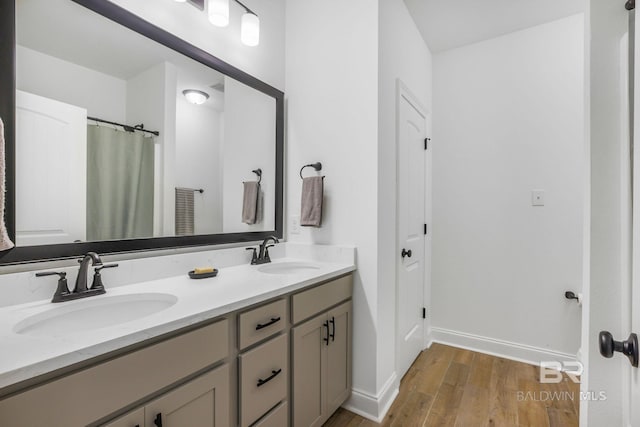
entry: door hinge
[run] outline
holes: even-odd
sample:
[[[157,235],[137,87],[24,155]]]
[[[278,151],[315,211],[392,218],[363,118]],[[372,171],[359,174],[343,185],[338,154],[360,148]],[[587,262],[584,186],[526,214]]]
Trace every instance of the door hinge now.
[[[422,309],[422,318],[425,319],[426,319],[426,309],[424,306]]]
[[[424,141],[424,149],[427,150],[428,148],[428,142],[432,139],[430,138],[425,138]]]
[[[425,222],[424,227],[424,235],[427,235],[427,229],[428,231],[427,225]]]

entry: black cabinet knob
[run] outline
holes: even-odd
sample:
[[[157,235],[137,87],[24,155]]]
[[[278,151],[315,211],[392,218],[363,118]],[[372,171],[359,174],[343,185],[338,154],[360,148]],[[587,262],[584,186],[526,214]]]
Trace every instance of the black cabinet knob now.
[[[630,334],[629,338],[624,341],[615,341],[611,333],[607,331],[602,331],[599,335],[599,343],[601,355],[607,358],[612,358],[615,352],[619,352],[627,356],[634,367],[638,367],[639,358],[638,341],[637,335],[634,333]]]
[[[402,259],[403,258],[406,256],[410,258],[411,258],[412,254],[412,252],[411,250],[407,250],[403,248],[401,252]]]

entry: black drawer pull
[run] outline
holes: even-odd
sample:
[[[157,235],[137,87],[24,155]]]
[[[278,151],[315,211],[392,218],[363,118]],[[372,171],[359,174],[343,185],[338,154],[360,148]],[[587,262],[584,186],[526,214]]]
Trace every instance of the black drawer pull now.
[[[263,380],[264,379],[258,379],[258,381],[257,386],[259,387],[265,384],[270,381],[274,378],[279,374],[281,373],[282,369],[278,369],[276,372],[276,370],[272,370],[272,375],[271,375],[267,378]]]
[[[154,420],[154,422],[155,426],[160,427],[164,426],[163,425],[162,420],[162,414],[160,413],[159,412]]]
[[[279,317],[273,317],[275,318],[271,318],[271,319],[268,323],[262,324],[258,324],[255,329],[258,330],[260,330],[273,324],[281,320],[281,318]]]
[[[335,317],[332,316],[330,322],[332,325],[332,332],[330,335],[332,342],[335,341],[335,329],[336,331],[335,322]]]
[[[329,329],[329,322],[327,321],[325,321],[323,325],[326,329],[326,337],[322,339],[326,342],[327,347],[329,344],[329,336],[330,338]]]

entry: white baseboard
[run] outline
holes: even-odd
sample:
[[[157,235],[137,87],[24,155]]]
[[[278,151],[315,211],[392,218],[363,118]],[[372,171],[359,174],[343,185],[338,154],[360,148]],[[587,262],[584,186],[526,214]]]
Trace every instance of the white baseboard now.
[[[395,371],[385,383],[381,390],[376,396],[357,389],[352,389],[351,397],[342,407],[354,413],[377,423],[380,423],[384,418],[399,392],[399,382]]]
[[[441,328],[432,327],[431,332],[431,341],[443,344],[488,354],[504,358],[539,366],[541,361],[557,361],[559,362],[576,360],[576,354],[569,354],[522,344],[455,331]]]

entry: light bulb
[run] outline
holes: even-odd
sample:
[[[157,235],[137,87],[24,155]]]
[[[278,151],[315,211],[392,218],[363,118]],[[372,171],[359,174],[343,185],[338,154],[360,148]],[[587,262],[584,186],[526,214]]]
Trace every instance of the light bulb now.
[[[197,90],[191,89],[183,90],[183,94],[187,100],[189,102],[193,104],[200,105],[204,103],[210,97],[207,93]]]
[[[208,14],[209,20],[213,25],[221,27],[226,27],[229,22],[229,0],[208,0]]]
[[[241,39],[242,43],[248,46],[256,46],[259,44],[260,26],[260,22],[258,16],[252,13],[247,12],[242,16],[241,25]]]

